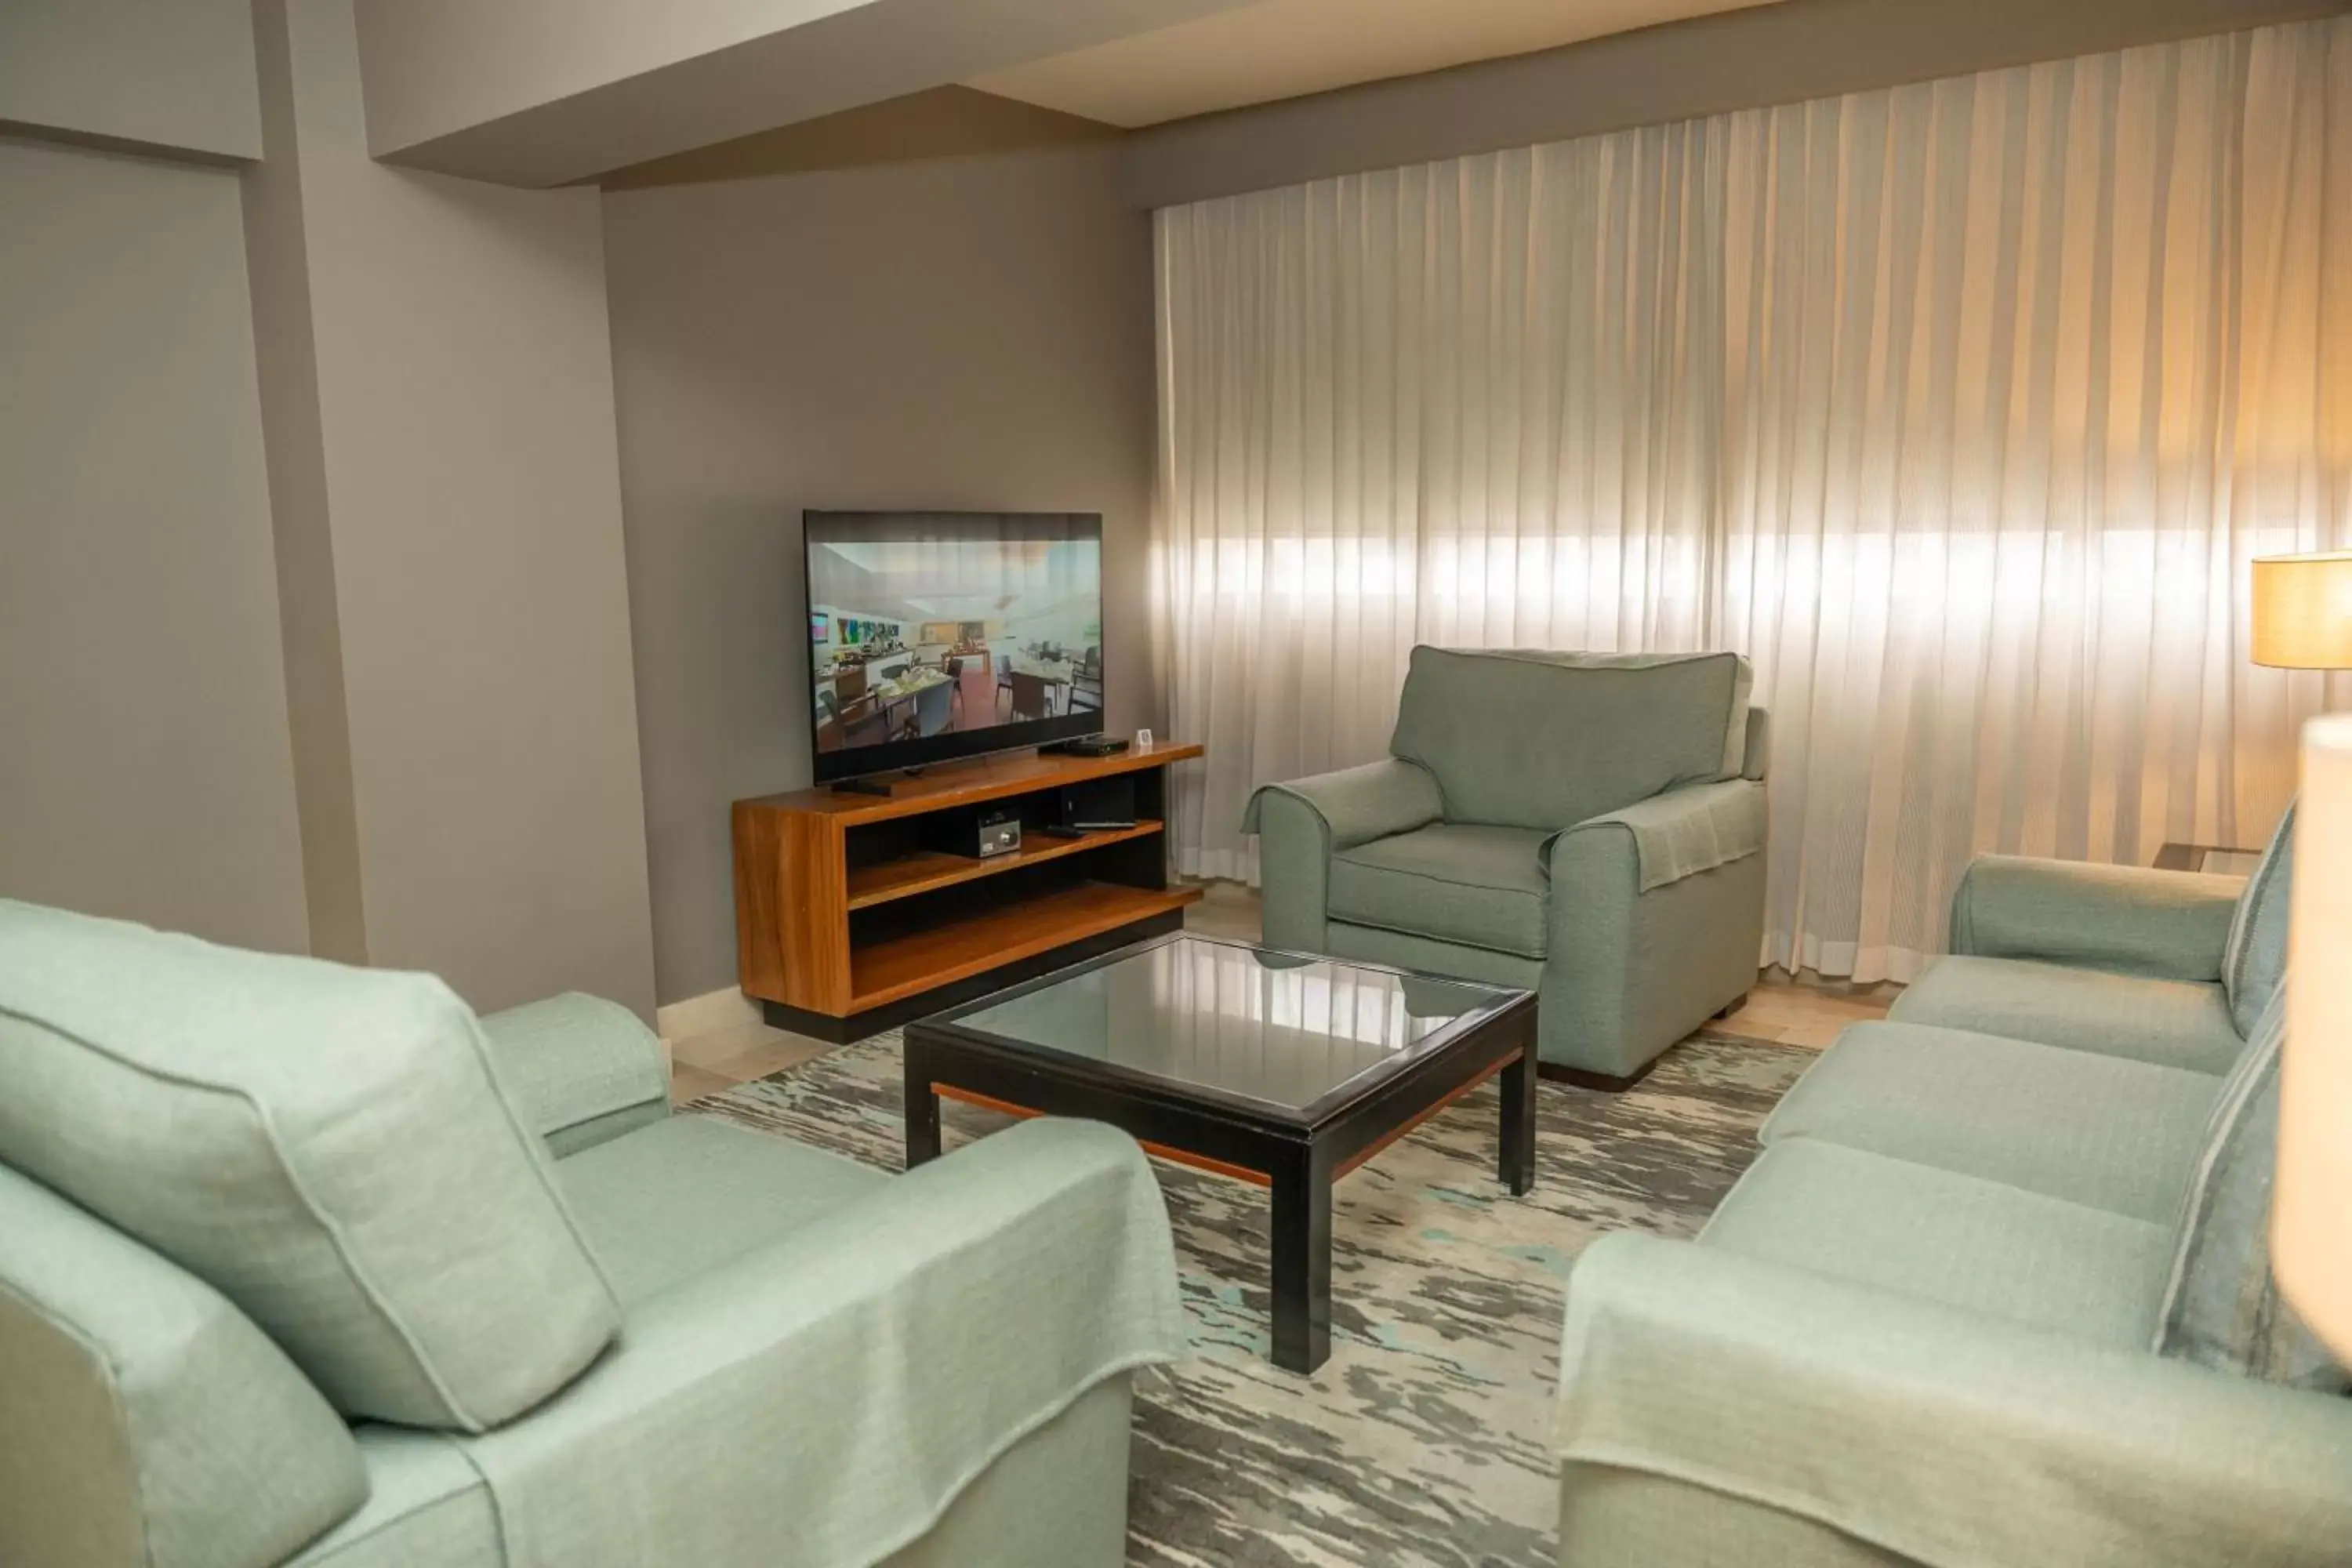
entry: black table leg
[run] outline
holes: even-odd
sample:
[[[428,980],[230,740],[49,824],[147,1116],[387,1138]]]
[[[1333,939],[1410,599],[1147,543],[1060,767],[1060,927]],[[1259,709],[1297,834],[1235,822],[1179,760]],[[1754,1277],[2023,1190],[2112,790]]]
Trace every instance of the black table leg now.
[[[928,1056],[909,1040],[902,1047],[906,1135],[906,1168],[909,1170],[940,1156],[941,1133],[939,1100],[932,1087],[933,1079]]]
[[[1308,1145],[1277,1159],[1272,1175],[1273,1362],[1291,1373],[1311,1373],[1326,1361],[1329,1351],[1331,1171],[1328,1160]]]
[[[1535,1172],[1537,1074],[1530,1048],[1505,1066],[1500,1074],[1501,1122],[1497,1177],[1516,1195],[1523,1195],[1532,1188]]]

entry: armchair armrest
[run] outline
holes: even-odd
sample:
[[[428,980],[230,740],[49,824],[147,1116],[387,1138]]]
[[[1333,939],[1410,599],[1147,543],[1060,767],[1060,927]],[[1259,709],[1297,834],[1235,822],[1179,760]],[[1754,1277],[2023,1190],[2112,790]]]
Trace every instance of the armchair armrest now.
[[[668,1114],[668,1073],[659,1040],[634,1013],[614,1002],[577,993],[566,993],[479,1018],[498,1076],[515,1099],[527,1122],[560,1158]]]
[[[1258,834],[1264,942],[1270,947],[1316,953],[1326,949],[1328,864],[1332,852],[1426,826],[1442,818],[1444,802],[1433,776],[1416,763],[1391,757],[1356,767],[1259,788],[1250,797],[1241,825],[1244,834]]]
[[[2352,1535],[2352,1401],[2280,1388],[2126,1348],[2101,1345],[1700,1246],[1624,1233],[1596,1242],[1574,1266],[1564,1340],[1558,1449],[1564,1459],[1657,1474],[1797,1513],[1916,1561],[1957,1568],[2024,1563],[2107,1562],[2180,1568],[2224,1561],[2288,1565],[2338,1563]]]
[[[1559,875],[1581,845],[1613,830],[1632,844],[1635,892],[1645,892],[1763,850],[1767,826],[1765,785],[1755,780],[1737,778],[1674,789],[1574,825],[1548,840],[1540,856],[1544,872],[1557,880],[1576,881]]]
[[[1291,782],[1265,785],[1252,795],[1241,827],[1245,834],[1261,832],[1262,803],[1271,795],[1299,800],[1320,823],[1332,849],[1342,849],[1426,826],[1442,818],[1444,803],[1434,778],[1417,763],[1392,757],[1365,764]]]
[[[2244,879],[2238,877],[1988,854],[1971,862],[1953,897],[1950,945],[1955,953],[2029,959],[2168,979],[2215,982],[2221,976],[2224,947]]]
[[[955,1152],[634,1307],[616,1352],[530,1416],[464,1444],[491,1485],[514,1561],[603,1568],[657,1561],[752,1568],[787,1560],[816,1568],[877,1562],[924,1532],[997,1457],[1107,1379],[1180,1356],[1185,1339],[1170,1230],[1157,1182],[1134,1141],[1101,1124],[1047,1119],[1024,1123]]]

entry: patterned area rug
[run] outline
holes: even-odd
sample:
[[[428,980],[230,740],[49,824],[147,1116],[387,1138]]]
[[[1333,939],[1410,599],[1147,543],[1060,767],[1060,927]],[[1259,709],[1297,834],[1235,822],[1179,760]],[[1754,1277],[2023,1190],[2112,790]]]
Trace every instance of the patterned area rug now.
[[[1515,1201],[1494,1180],[1498,1110],[1490,1082],[1341,1181],[1335,1193],[1331,1358],[1309,1379],[1268,1363],[1267,1208],[1263,1189],[1164,1162],[1154,1162],[1172,1217],[1195,1353],[1187,1363],[1140,1379],[1131,1471],[1129,1563],[1139,1568],[1357,1564],[1541,1568],[1556,1561],[1557,1474],[1549,1442],[1566,1273],[1594,1237],[1622,1227],[1691,1236],[1754,1156],[1757,1126],[1816,1054],[1715,1029],[1677,1046],[1638,1089],[1616,1097],[1547,1082],[1540,1086],[1538,1185]],[[888,1170],[902,1166],[903,1132],[898,1038],[894,1032],[830,1052],[799,1068],[709,1097],[692,1109],[802,1140]],[[948,1148],[1005,1124],[1003,1116],[945,1101]]]

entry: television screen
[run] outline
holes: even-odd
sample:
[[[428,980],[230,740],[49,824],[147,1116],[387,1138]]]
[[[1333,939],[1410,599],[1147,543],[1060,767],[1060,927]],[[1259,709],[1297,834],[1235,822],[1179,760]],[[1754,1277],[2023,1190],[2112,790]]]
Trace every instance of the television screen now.
[[[1100,519],[1093,514],[810,512],[804,514],[814,777],[822,781],[1095,732],[1101,728],[1103,660]]]

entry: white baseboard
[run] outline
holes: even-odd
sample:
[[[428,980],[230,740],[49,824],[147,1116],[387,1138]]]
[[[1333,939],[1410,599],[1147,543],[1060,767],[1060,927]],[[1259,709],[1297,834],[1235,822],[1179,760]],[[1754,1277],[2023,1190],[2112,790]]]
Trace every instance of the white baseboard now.
[[[761,1021],[761,1016],[758,1004],[737,988],[729,987],[658,1007],[656,1016],[657,1033],[666,1039],[674,1041]]]

